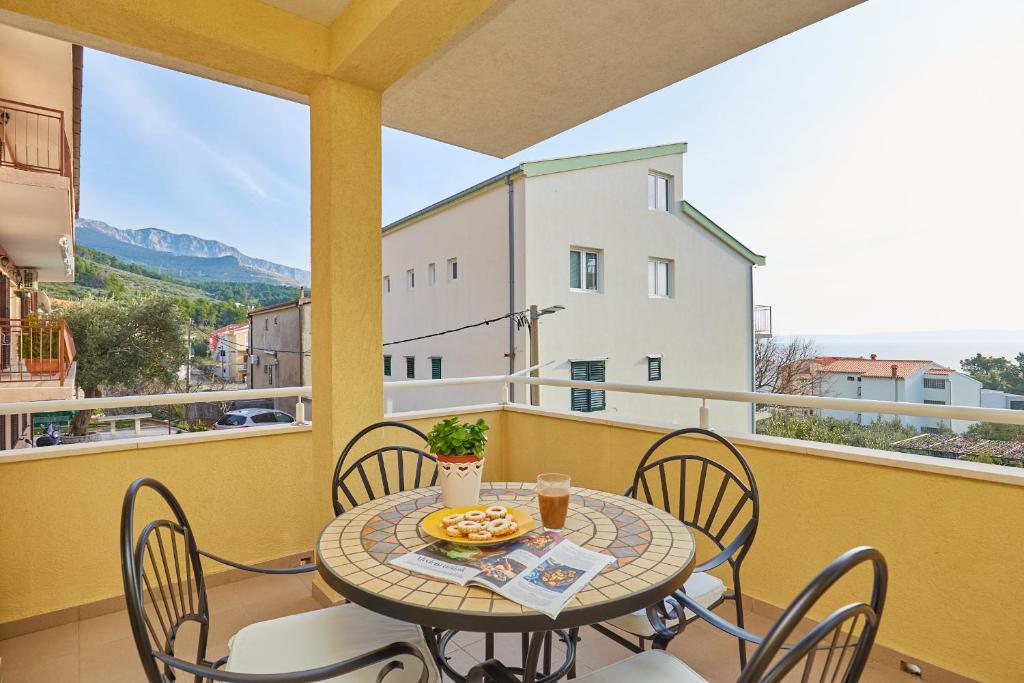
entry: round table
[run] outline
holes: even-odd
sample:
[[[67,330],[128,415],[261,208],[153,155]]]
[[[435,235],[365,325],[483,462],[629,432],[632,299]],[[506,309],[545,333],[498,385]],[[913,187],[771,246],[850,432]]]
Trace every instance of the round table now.
[[[617,559],[570,600],[556,619],[506,599],[486,589],[473,586],[464,587],[416,574],[387,563],[435,540],[421,535],[418,524],[428,514],[443,507],[438,486],[399,492],[370,501],[346,511],[326,526],[318,540],[319,573],[328,585],[350,601],[381,614],[429,628],[483,632],[545,633],[553,630],[574,629],[647,608],[681,587],[694,568],[695,542],[690,530],[673,515],[635,499],[597,490],[573,488],[563,536],[584,547],[611,555]],[[524,508],[540,523],[533,483],[483,483],[480,503],[494,502]],[[536,660],[536,649],[531,641],[530,655]]]

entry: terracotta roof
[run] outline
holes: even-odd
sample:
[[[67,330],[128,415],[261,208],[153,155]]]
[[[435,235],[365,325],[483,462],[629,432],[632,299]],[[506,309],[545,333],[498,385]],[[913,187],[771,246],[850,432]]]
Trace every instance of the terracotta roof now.
[[[896,365],[896,377],[906,378],[919,370],[928,366],[937,366],[928,371],[931,373],[948,374],[954,371],[940,366],[931,361],[925,360],[886,359],[855,357],[818,356],[813,361],[816,371],[821,372],[856,374],[868,377],[893,377],[892,367]]]
[[[926,451],[950,457],[958,457],[964,455],[986,454],[1009,459],[1024,460],[1024,442],[1016,441],[989,440],[963,435],[930,434],[923,434],[896,442],[891,445],[901,450]]]
[[[215,330],[210,334],[209,341],[211,349],[216,350],[220,337],[229,333],[249,328],[249,322],[245,323],[235,323],[224,326]]]

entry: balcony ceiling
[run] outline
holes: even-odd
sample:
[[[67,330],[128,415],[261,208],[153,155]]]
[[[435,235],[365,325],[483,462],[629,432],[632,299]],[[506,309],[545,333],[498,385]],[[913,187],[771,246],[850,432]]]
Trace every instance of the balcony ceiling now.
[[[264,3],[327,26],[335,19],[348,4],[351,0],[262,0]]]
[[[19,268],[37,268],[40,282],[68,282],[74,279],[65,272],[62,249],[58,243],[59,237],[72,234],[69,182],[67,178],[59,175],[0,168],[0,234],[0,246]]]

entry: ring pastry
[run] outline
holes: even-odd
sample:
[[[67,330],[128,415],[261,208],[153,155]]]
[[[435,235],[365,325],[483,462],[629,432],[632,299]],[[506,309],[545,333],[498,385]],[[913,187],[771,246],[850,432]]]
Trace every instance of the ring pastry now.
[[[512,533],[512,525],[515,523],[504,519],[495,519],[486,524],[486,530],[493,534],[495,536],[504,536]]]
[[[447,527],[458,523],[465,519],[465,514],[451,514],[444,517],[441,521],[443,526]]]
[[[484,512],[488,518],[494,520],[502,518],[509,514],[506,506],[496,505],[487,508]]]
[[[471,510],[464,513],[464,519],[468,521],[483,522],[487,520],[488,516],[484,511],[476,510]]]
[[[468,520],[464,520],[454,525],[465,533],[482,530],[485,526],[483,524],[477,521]]]
[[[468,533],[468,537],[470,540],[481,541],[488,540],[493,537],[491,532],[485,529],[479,529],[481,530],[473,531]]]
[[[456,525],[451,525],[445,528],[446,533],[450,536],[457,537],[462,537],[465,533],[463,529]]]

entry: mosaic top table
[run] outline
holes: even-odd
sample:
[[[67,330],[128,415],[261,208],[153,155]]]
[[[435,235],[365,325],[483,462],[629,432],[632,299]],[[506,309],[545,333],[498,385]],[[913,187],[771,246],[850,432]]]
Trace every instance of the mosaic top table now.
[[[386,563],[390,560],[434,541],[420,536],[418,525],[424,516],[442,507],[439,487],[428,487],[391,494],[346,511],[325,527],[318,542],[319,572],[327,584],[350,601],[384,615],[426,627],[481,632],[527,633],[586,626],[646,608],[680,588],[693,570],[696,544],[688,528],[672,515],[634,499],[595,490],[572,488],[564,536],[581,546],[614,556],[616,560],[571,599],[556,620],[480,587],[464,587],[412,573]],[[540,522],[533,483],[484,483],[481,492],[481,504],[496,501],[526,509]]]

